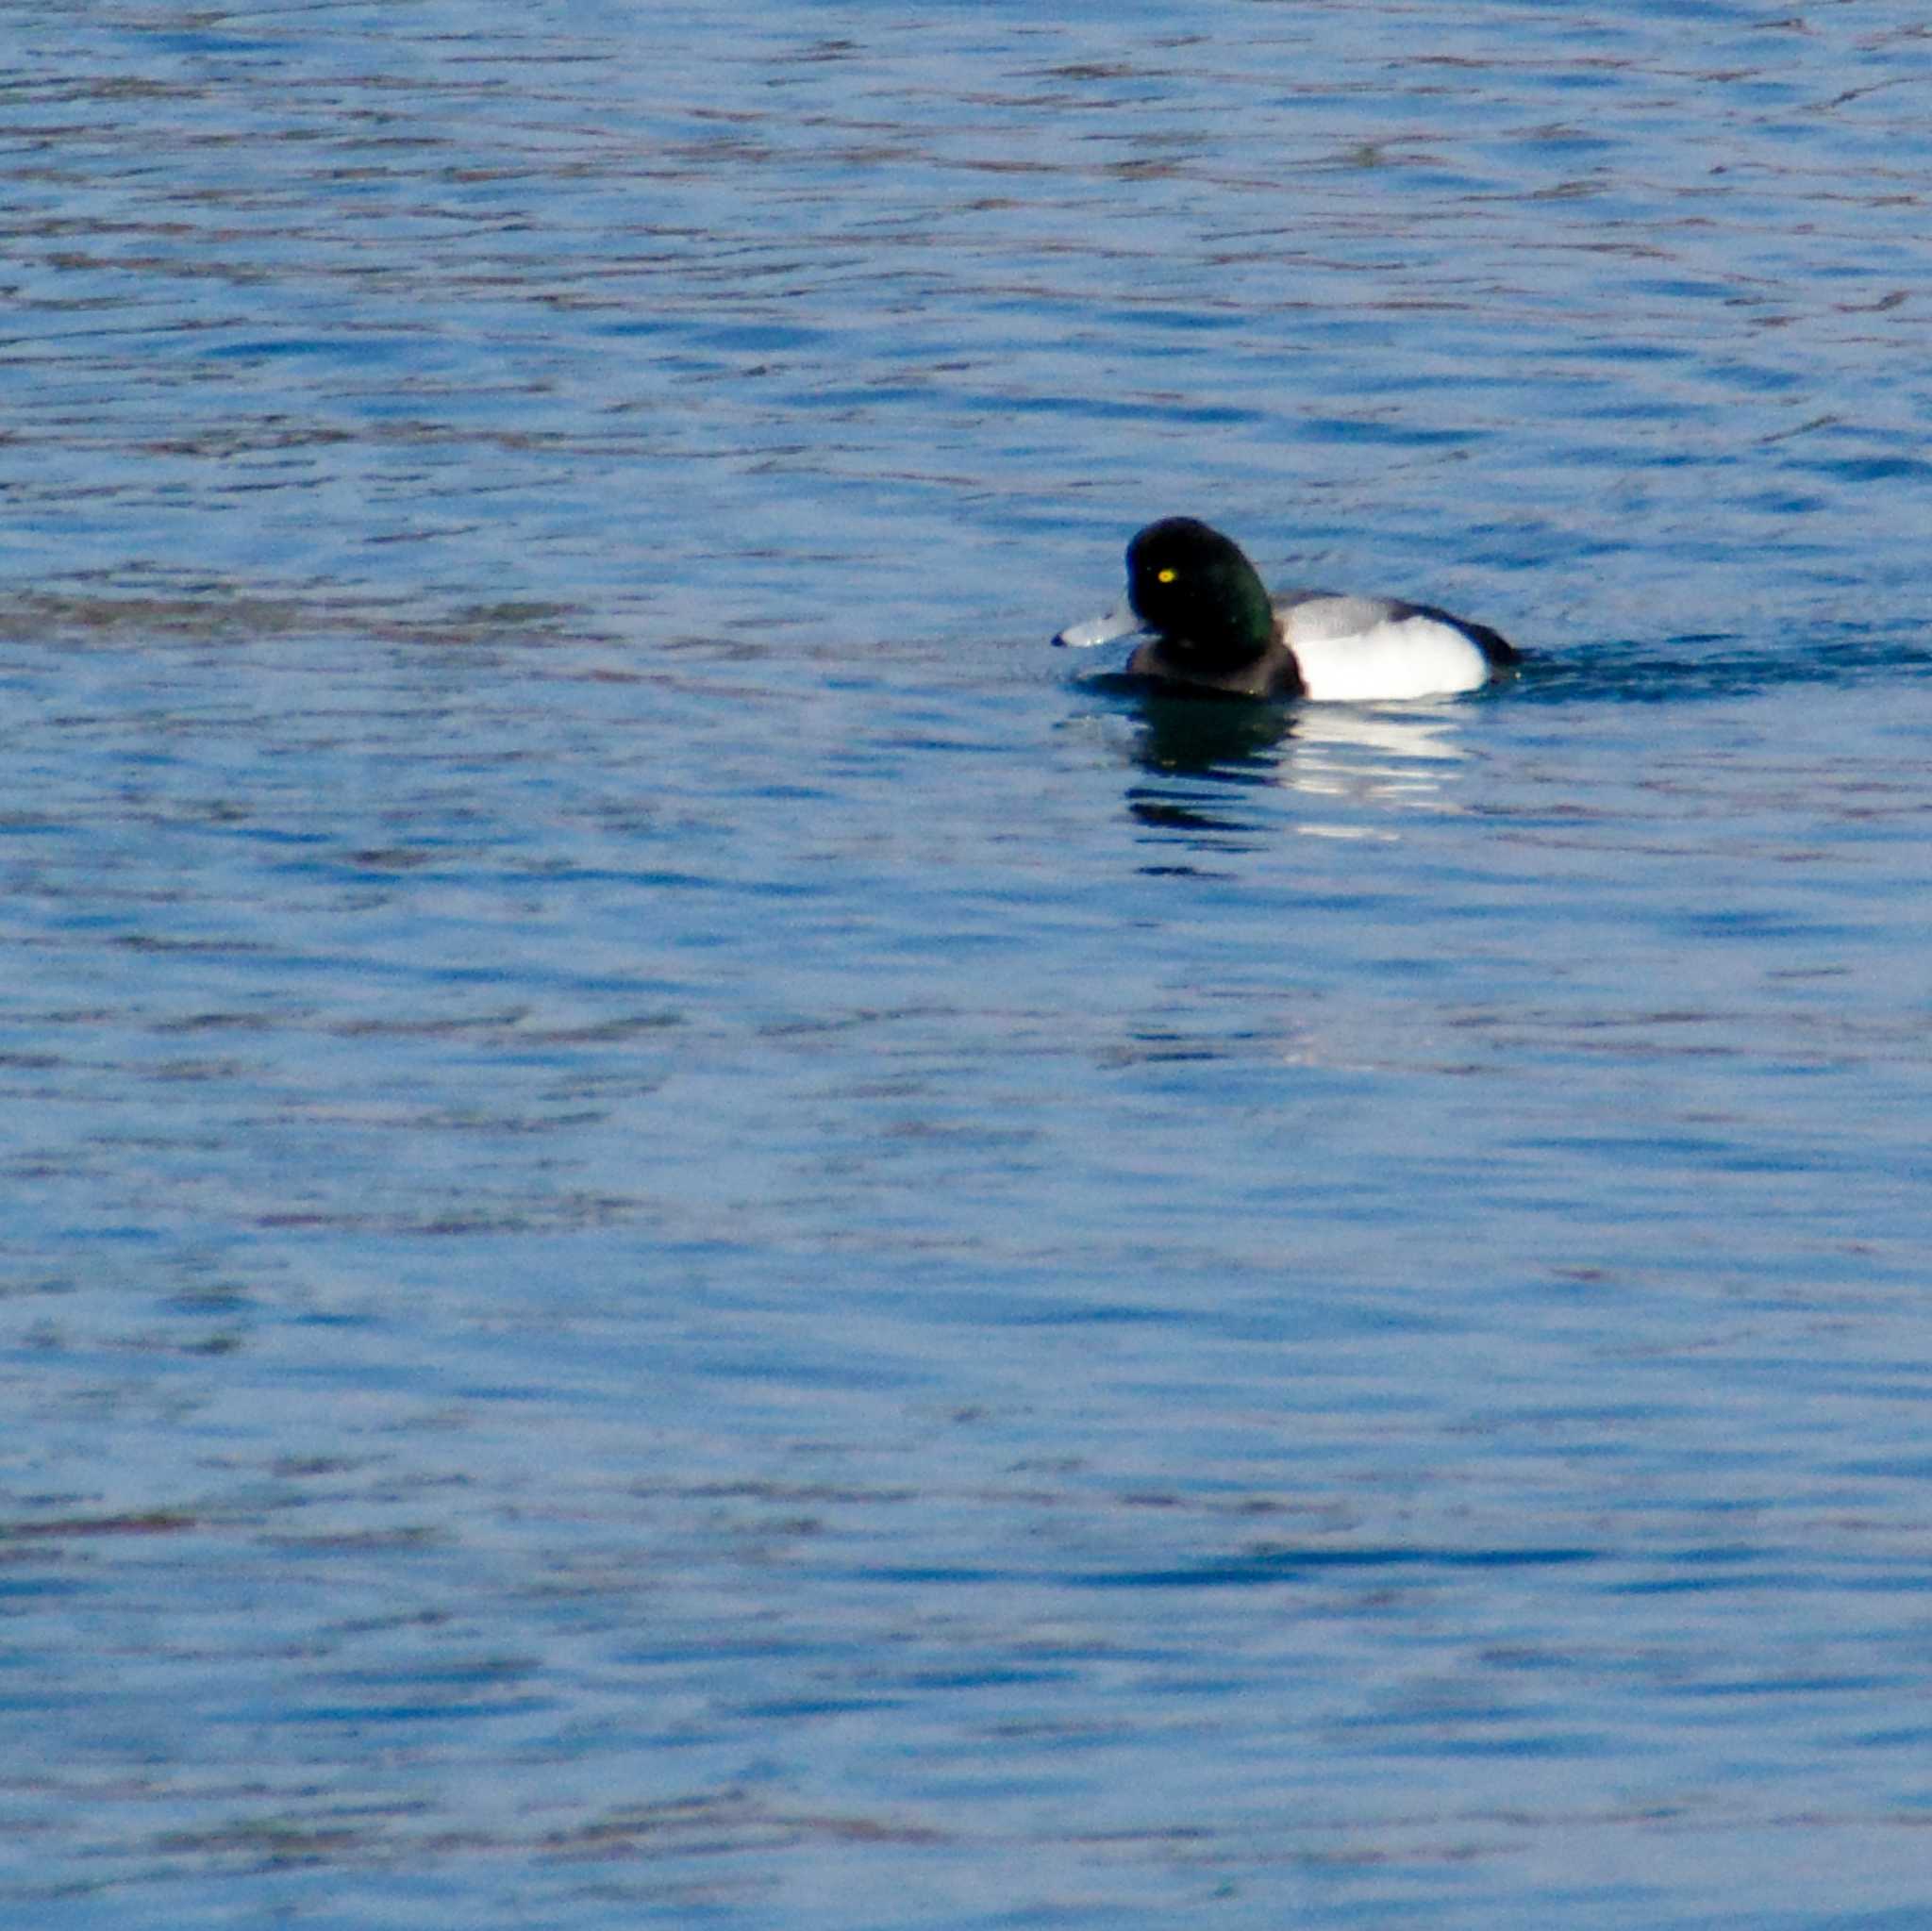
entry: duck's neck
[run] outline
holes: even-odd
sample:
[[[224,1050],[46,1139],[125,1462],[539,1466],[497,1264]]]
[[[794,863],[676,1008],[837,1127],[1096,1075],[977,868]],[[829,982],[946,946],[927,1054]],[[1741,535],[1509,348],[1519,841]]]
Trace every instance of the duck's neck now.
[[[1260,578],[1244,558],[1235,558],[1214,574],[1213,580],[1204,586],[1195,620],[1172,640],[1179,656],[1208,671],[1225,674],[1257,662],[1269,650],[1276,638],[1274,609]]]

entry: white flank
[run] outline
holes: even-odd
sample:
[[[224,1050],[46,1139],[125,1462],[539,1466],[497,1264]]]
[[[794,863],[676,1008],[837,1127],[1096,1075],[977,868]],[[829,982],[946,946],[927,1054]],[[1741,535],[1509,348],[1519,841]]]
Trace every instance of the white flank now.
[[[1423,614],[1390,615],[1370,599],[1339,597],[1312,599],[1283,612],[1284,630],[1309,699],[1344,702],[1403,701],[1472,691],[1487,683],[1491,670],[1480,648],[1457,627]]]

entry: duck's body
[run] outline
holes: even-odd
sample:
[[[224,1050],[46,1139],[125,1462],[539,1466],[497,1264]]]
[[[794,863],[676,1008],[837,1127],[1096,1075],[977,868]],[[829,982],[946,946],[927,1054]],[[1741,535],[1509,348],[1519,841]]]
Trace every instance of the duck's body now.
[[[1244,696],[1361,702],[1407,700],[1472,691],[1518,659],[1518,653],[1498,632],[1435,608],[1372,596],[1291,591],[1271,599],[1245,556],[1229,539],[1194,519],[1173,518],[1146,526],[1128,544],[1128,605],[1108,617],[1060,632],[1057,644],[1096,644],[1139,629],[1149,633],[1127,663],[1129,673],[1181,686]]]
[[[1463,692],[1479,688],[1518,655],[1499,634],[1435,608],[1382,597],[1290,591],[1272,597],[1273,633],[1257,657],[1224,667],[1204,662],[1185,640],[1157,635],[1142,641],[1128,661],[1129,673],[1244,695],[1324,701],[1396,701]]]

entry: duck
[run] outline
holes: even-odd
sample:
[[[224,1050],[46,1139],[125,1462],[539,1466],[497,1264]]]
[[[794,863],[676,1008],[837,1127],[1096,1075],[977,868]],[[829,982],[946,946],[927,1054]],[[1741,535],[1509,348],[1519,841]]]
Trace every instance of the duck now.
[[[1245,697],[1352,702],[1406,701],[1477,690],[1520,661],[1520,653],[1497,631],[1433,606],[1377,596],[1292,590],[1272,596],[1238,543],[1202,521],[1176,515],[1145,525],[1127,544],[1127,600],[1105,616],[1062,629],[1053,640],[1058,646],[1089,647],[1144,631],[1126,667],[1129,674],[1165,685]]]

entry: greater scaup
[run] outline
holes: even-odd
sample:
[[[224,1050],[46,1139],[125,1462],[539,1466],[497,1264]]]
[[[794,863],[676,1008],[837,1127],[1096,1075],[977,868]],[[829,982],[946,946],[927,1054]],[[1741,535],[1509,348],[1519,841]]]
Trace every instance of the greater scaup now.
[[[1185,686],[1247,696],[1364,702],[1423,698],[1474,690],[1520,656],[1497,631],[1433,607],[1372,596],[1291,591],[1271,598],[1247,557],[1233,541],[1196,519],[1175,516],[1148,524],[1127,547],[1128,601],[1108,616],[1062,630],[1053,641],[1075,648],[1098,644],[1141,629],[1150,633],[1129,658],[1128,673]]]

